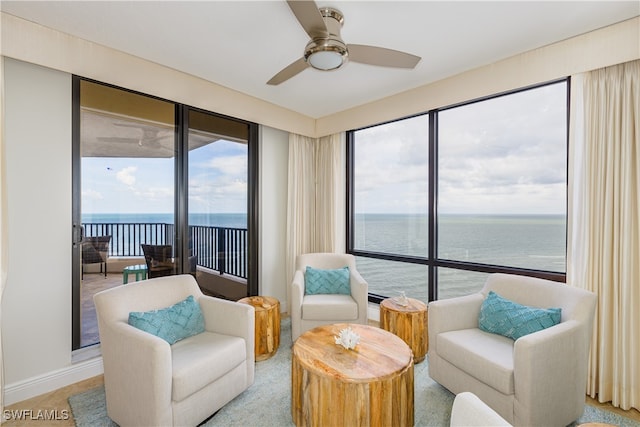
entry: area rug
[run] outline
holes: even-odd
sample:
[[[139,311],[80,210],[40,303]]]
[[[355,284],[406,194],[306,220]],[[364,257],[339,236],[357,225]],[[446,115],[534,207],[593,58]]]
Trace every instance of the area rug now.
[[[293,426],[290,410],[291,400],[290,387],[291,349],[290,318],[283,318],[281,325],[281,338],[279,350],[272,358],[256,363],[255,382],[251,387],[226,405],[212,417],[201,425],[207,427],[257,427],[261,426],[286,427]],[[448,426],[454,395],[431,379],[428,374],[428,363],[427,359],[414,367],[414,420],[416,426]],[[104,390],[102,386],[70,397],[69,401],[76,425],[80,427],[111,427],[117,425],[107,417]],[[585,404],[585,413],[574,425],[590,422],[602,422],[624,427],[640,427],[640,423],[609,411],[604,410]]]

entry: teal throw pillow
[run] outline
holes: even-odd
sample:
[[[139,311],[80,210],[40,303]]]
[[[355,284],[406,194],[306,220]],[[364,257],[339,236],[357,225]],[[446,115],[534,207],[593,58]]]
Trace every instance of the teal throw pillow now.
[[[318,294],[342,294],[351,295],[350,284],[350,275],[349,268],[345,267],[338,269],[317,269],[307,266],[305,273],[305,294],[309,295]]]
[[[193,295],[186,298],[186,299],[166,308],[144,312],[133,312],[129,313],[128,323],[137,328],[157,336],[165,340],[170,344],[191,336],[204,332],[205,328],[203,315],[198,302],[194,299]]]
[[[561,308],[538,308],[522,305],[504,298],[492,291],[490,291],[482,304],[479,317],[479,328],[484,331],[502,335],[515,340],[525,335],[542,330],[560,323],[561,317]]]

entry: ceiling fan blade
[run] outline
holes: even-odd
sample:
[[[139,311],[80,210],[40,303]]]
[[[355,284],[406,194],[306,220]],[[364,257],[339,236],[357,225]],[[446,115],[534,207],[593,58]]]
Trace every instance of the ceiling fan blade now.
[[[328,37],[328,31],[322,15],[314,1],[288,0],[287,2],[290,8],[303,28],[311,38],[324,37]]]
[[[422,58],[418,56],[395,50],[379,47],[355,44],[348,44],[349,61],[387,67],[406,68],[414,68]]]
[[[269,85],[277,85],[293,77],[304,70],[310,66],[307,63],[304,58],[300,58],[289,65],[279,72],[274,76],[266,83]]]

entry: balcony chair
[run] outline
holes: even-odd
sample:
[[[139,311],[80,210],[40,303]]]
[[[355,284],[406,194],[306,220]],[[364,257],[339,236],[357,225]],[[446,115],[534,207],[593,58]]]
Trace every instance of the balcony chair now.
[[[355,256],[348,254],[318,253],[300,254],[296,260],[296,271],[291,286],[291,311],[292,341],[296,340],[298,336],[306,331],[321,325],[344,322],[351,323],[367,324],[368,292],[368,284],[360,275],[356,269]],[[307,272],[307,266],[317,270],[313,273],[322,275],[324,270],[338,270],[348,266],[348,284],[345,293],[337,294],[332,292],[331,286],[318,292],[318,288],[311,289]]]
[[[145,258],[145,262],[147,266],[148,278],[153,278],[167,276],[176,274],[176,266],[172,256],[172,245],[155,245],[143,244],[141,245]]]
[[[587,375],[587,366],[596,300],[596,296],[591,292],[559,283],[530,277],[502,274],[491,274],[480,292],[464,296],[430,302],[428,309],[429,352],[428,357],[430,377],[454,393],[471,392],[476,395],[510,424],[526,426],[566,426],[580,417],[584,409]],[[561,312],[551,324],[560,321],[553,326],[544,323],[545,328],[526,334],[506,332],[488,326],[490,321],[518,328],[532,325],[528,322],[520,323],[521,318],[513,319],[514,314],[532,308],[560,308]],[[496,301],[499,308],[490,315],[488,303]],[[507,301],[518,303],[527,307],[521,308]],[[511,317],[511,322],[501,323]],[[491,298],[489,291],[496,293]]]
[[[249,305],[203,295],[193,277],[186,274],[139,281],[136,286],[124,285],[103,291],[94,296],[103,358],[107,415],[120,426],[183,426],[199,424],[249,387],[254,381],[254,308]],[[189,296],[193,296],[204,317],[204,330],[171,344],[154,330],[150,333],[133,326],[128,322],[131,311],[154,315],[160,310],[185,301]],[[165,331],[166,321],[157,319],[148,323],[158,327],[158,331]],[[179,319],[191,319],[185,315]]]
[[[84,237],[81,243],[82,255],[82,266],[81,277],[84,278],[84,266],[88,264],[100,264],[100,273],[103,273],[103,264],[104,266],[104,276],[107,276],[108,247],[111,240],[111,235],[103,236]]]

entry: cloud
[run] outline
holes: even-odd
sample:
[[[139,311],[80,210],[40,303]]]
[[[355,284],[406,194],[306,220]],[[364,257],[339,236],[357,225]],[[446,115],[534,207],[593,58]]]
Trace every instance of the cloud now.
[[[99,191],[88,189],[82,191],[82,199],[100,200],[104,199],[103,195]]]
[[[222,174],[227,176],[242,177],[246,177],[247,173],[247,158],[246,153],[242,155],[236,155],[212,158],[205,164],[210,168],[216,170]]]
[[[440,211],[468,213],[478,212],[489,213],[564,213],[566,209],[566,100],[565,85],[557,84],[440,111],[438,117],[438,207]],[[355,174],[356,212],[426,212],[428,192],[428,116],[424,115],[357,131],[355,138]]]
[[[134,189],[135,196],[145,200],[165,200],[163,199],[173,200],[174,191],[172,187],[150,187],[143,190]]]
[[[129,166],[122,169],[117,172],[116,175],[117,180],[123,183],[128,186],[133,186],[136,182],[136,178],[134,174],[137,170],[137,167],[133,166]]]

